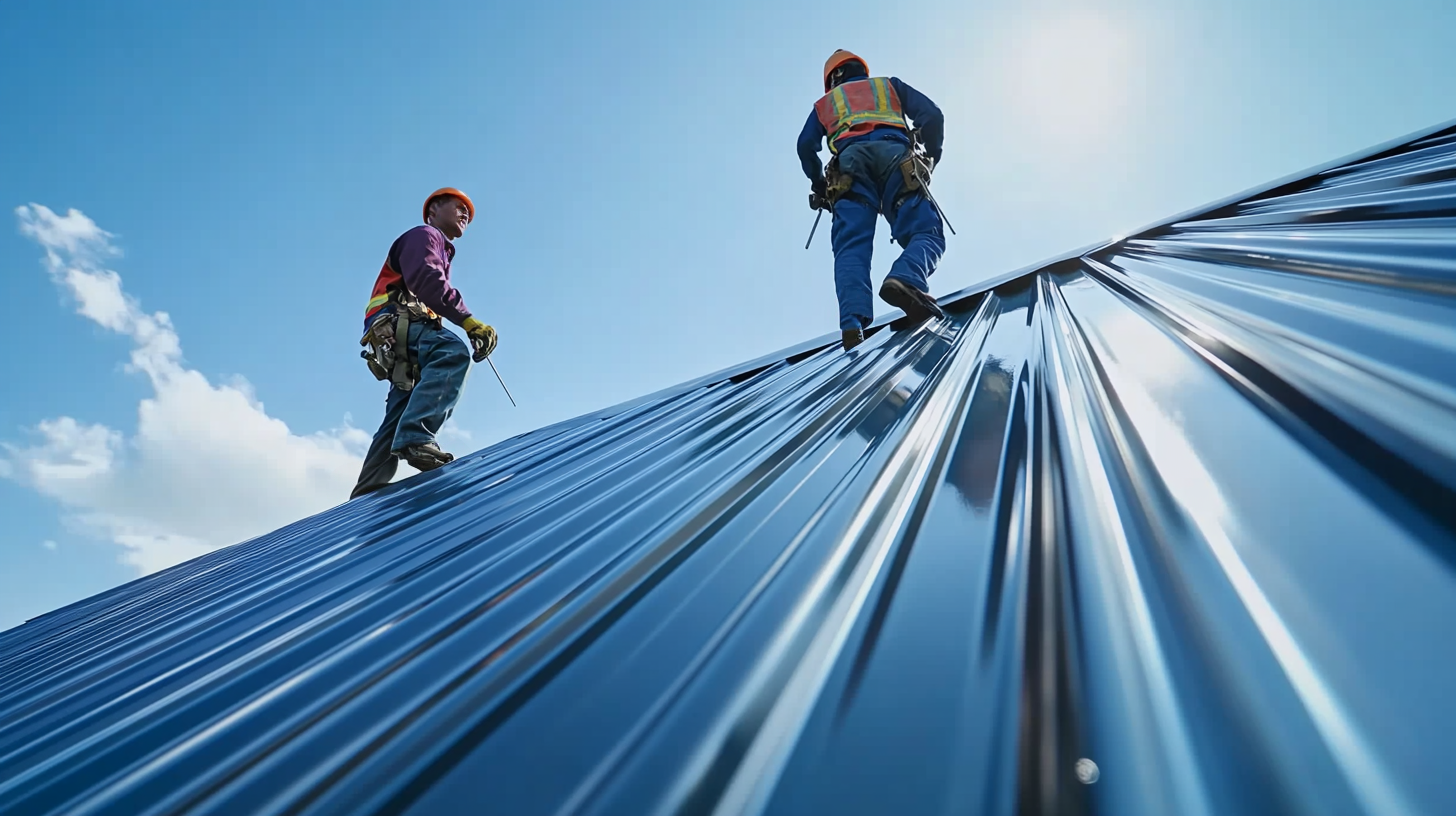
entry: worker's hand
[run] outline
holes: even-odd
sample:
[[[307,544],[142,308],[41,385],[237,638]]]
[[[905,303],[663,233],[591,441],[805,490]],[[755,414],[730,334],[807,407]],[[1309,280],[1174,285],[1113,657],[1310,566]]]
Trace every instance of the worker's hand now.
[[[811,182],[811,209],[826,209],[828,197],[827,190],[827,181],[823,176]]]
[[[473,316],[468,318],[462,323],[462,327],[466,332],[475,347],[474,359],[478,361],[483,359],[494,351],[497,344],[497,335],[492,326],[483,323]]]

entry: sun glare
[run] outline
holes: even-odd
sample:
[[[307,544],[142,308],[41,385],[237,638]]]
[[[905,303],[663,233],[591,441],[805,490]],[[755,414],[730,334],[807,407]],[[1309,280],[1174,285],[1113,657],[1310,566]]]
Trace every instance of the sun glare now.
[[[1090,138],[1104,138],[1119,132],[1129,96],[1133,50],[1127,30],[1111,21],[1085,12],[1052,16],[1046,15],[1011,28],[1001,41],[1004,52],[997,83],[1007,125],[1025,133],[1028,138],[1071,144],[1083,143]]]

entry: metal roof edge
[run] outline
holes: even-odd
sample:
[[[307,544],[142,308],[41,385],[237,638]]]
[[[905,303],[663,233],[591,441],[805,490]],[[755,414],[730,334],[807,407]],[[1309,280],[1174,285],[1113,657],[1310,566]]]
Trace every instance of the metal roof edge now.
[[[594,417],[603,418],[617,415],[632,408],[690,390],[721,382],[754,370],[767,367],[799,355],[840,343],[839,332],[831,332],[736,365],[729,366],[709,374],[661,389],[653,393],[588,413],[577,419]],[[951,306],[968,298],[982,294],[1021,277],[1035,273],[1053,265],[1084,256],[1089,253],[1111,246],[1113,242],[1106,241],[1096,243],[994,276],[936,299],[943,306]],[[879,329],[904,316],[902,310],[894,309],[876,318],[868,330]]]
[[[1116,235],[1106,246],[1111,246],[1172,224],[1191,219],[1238,202],[1259,196],[1279,188],[1337,168],[1368,160],[1385,153],[1456,127],[1456,117],[1442,123],[1418,130],[1371,147],[1311,167],[1247,189],[1211,202],[1150,223],[1142,227]]]
[[[603,419],[620,414],[633,408],[691,390],[724,381],[751,371],[773,365],[798,355],[840,342],[838,333],[834,332],[766,354],[752,360],[723,368],[712,373],[681,382],[648,394],[590,412],[570,421],[577,421],[581,419],[599,418]]]

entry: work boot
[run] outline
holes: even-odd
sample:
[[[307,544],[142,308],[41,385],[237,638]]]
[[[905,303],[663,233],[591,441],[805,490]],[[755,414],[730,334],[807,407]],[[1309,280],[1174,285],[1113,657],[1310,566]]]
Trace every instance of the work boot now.
[[[842,331],[842,345],[844,350],[847,351],[862,343],[864,339],[863,331],[859,328]]]
[[[440,449],[435,442],[427,442],[409,446],[394,451],[395,456],[422,472],[432,470],[453,461],[453,455]]]
[[[880,297],[890,305],[900,309],[914,322],[919,322],[932,317],[944,319],[945,313],[930,295],[899,279],[893,278],[886,278],[879,291]]]

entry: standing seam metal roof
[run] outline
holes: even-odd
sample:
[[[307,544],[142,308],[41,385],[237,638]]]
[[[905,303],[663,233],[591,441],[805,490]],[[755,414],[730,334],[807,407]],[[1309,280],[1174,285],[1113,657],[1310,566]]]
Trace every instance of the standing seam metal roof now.
[[[0,632],[0,814],[867,813],[1404,814],[1456,812],[1442,750],[1453,727],[1456,524],[1456,128],[1446,127],[945,299],[951,317],[898,331],[882,328],[849,355],[825,338],[674,389],[505,441],[442,469]]]

